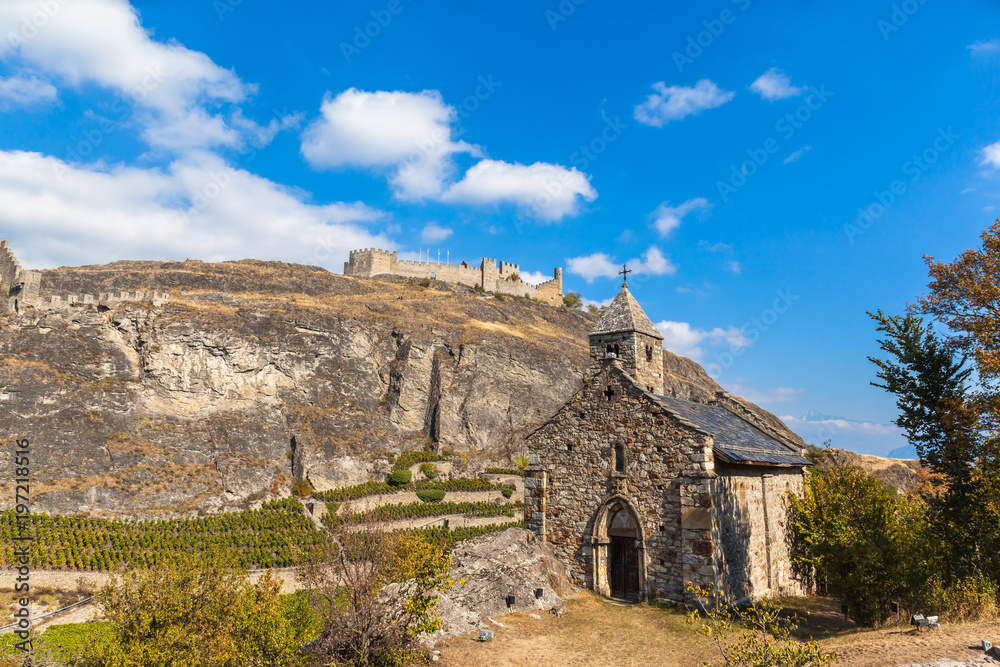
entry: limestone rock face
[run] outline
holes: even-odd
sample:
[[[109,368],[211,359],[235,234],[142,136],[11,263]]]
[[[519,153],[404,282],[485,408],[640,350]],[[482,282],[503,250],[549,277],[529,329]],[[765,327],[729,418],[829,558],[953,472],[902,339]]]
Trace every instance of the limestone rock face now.
[[[496,299],[463,286],[433,281],[428,289],[403,279],[374,280],[335,275],[317,267],[248,260],[240,262],[128,262],[44,271],[41,282],[42,305],[0,315],[0,399],[0,425],[5,434],[31,439],[34,510],[100,516],[175,516],[240,508],[286,490],[293,479],[309,479],[318,490],[383,477],[393,453],[428,448],[465,455],[455,474],[473,474],[485,465],[508,465],[525,452],[524,438],[580,389],[588,366],[587,335],[597,319],[580,311],[566,311],[518,298]],[[695,362],[665,352],[673,394],[694,400],[709,400],[718,388]],[[168,292],[166,305],[130,302],[45,305],[46,297],[123,291]],[[0,506],[9,508],[12,498],[3,497]]]
[[[436,634],[433,639],[461,635],[476,629],[487,616],[495,618],[507,614],[506,595],[513,595],[515,599],[514,610],[532,609],[547,610],[559,605],[562,597],[568,597],[573,591],[565,568],[548,547],[537,540],[532,533],[516,527],[463,542],[456,547],[452,555],[453,568],[448,577],[458,582],[452,590],[440,596],[438,610],[446,626],[444,630]],[[536,598],[535,589],[542,589],[542,596]]]

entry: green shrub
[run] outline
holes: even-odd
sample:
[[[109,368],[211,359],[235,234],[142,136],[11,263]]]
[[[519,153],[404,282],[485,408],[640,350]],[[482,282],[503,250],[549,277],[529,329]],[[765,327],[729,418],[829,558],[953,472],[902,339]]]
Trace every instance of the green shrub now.
[[[389,474],[387,481],[392,487],[401,487],[410,484],[412,477],[412,473],[408,470],[396,470]]]
[[[438,489],[430,489],[428,490],[423,490],[415,492],[417,496],[422,502],[429,503],[434,503],[442,501],[446,495],[445,491]]]
[[[498,301],[502,301],[506,300],[504,295],[499,293],[494,293],[494,298]]]
[[[485,293],[485,288],[481,285],[477,284],[474,288],[474,290],[478,293]]]
[[[316,633],[316,623],[302,613],[286,615],[286,607],[279,595],[282,582],[267,572],[256,585],[249,583],[247,570],[238,565],[232,553],[217,552],[198,556],[188,555],[168,565],[123,570],[94,596],[110,626],[103,642],[86,644],[84,663],[92,667],[122,667],[130,665],[178,665],[267,664],[276,667],[293,667],[305,663],[298,647]]]
[[[422,463],[419,468],[420,472],[428,479],[434,480],[439,474],[437,467],[431,463]]]
[[[527,468],[528,464],[528,459],[523,456],[517,458],[515,462],[518,468],[523,471]]]
[[[514,490],[515,492],[515,487],[512,485],[503,485],[501,492],[504,497],[508,499],[512,497]]]
[[[431,282],[430,278],[423,278],[418,284],[423,287],[429,287]]]
[[[325,505],[328,513],[332,514],[336,514],[340,507],[341,503],[337,502],[326,502]]]
[[[405,452],[396,457],[393,467],[394,470],[404,470],[417,463],[441,461],[447,458],[431,451],[413,451],[411,452]]]
[[[299,497],[306,497],[311,495],[314,491],[313,486],[309,480],[305,478],[298,480],[292,485],[291,490],[292,494]]]

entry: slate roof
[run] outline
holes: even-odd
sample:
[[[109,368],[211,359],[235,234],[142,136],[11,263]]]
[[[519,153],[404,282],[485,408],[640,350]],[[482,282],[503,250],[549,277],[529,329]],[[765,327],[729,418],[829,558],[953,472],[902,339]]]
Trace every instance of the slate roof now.
[[[628,290],[627,286],[623,286],[623,288],[608,307],[603,316],[592,331],[590,335],[639,332],[661,340],[663,337]]]
[[[812,465],[809,461],[779,441],[723,407],[696,403],[666,396],[656,395],[656,400],[673,413],[693,424],[713,437],[714,449],[726,462],[741,463],[757,463],[798,466]]]

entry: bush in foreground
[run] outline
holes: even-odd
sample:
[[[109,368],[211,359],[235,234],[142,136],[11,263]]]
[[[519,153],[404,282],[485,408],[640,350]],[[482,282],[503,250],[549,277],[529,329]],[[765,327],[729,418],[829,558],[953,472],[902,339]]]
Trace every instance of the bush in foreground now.
[[[105,642],[90,644],[85,650],[83,665],[90,667],[233,667],[245,665],[267,665],[273,667],[295,667],[304,664],[299,647],[311,637],[310,617],[305,614],[288,614],[279,596],[280,581],[265,573],[256,585],[247,582],[248,571],[238,566],[232,556],[216,552],[200,557],[186,556],[171,564],[151,569],[121,570],[95,597],[111,627]]]

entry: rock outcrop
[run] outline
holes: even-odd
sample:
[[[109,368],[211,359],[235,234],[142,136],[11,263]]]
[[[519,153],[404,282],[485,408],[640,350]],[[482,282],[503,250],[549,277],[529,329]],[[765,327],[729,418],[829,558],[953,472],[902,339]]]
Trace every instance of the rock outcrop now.
[[[567,571],[548,546],[538,541],[533,533],[515,527],[503,531],[489,534],[460,543],[452,554],[452,569],[448,578],[458,582],[449,592],[440,596],[438,610],[446,627],[431,639],[461,635],[476,629],[486,617],[499,617],[509,612],[506,602],[507,595],[514,596],[514,610],[532,609],[548,610],[561,605],[561,599],[570,596],[572,590]]]
[[[62,309],[30,308],[0,315],[0,399],[0,429],[33,442],[33,502],[37,511],[104,516],[175,516],[235,509],[287,489],[293,479],[309,479],[318,490],[383,476],[393,453],[429,448],[455,456],[455,475],[475,473],[485,465],[508,465],[525,451],[523,438],[580,389],[588,366],[587,335],[597,319],[583,312],[549,307],[521,298],[498,299],[463,286],[433,281],[428,289],[405,279],[374,280],[335,275],[317,267],[248,260],[237,262],[128,262],[44,271],[41,295],[155,291],[171,295],[166,304],[128,302],[80,303]],[[708,401],[719,388],[694,361],[665,352],[667,394]]]

